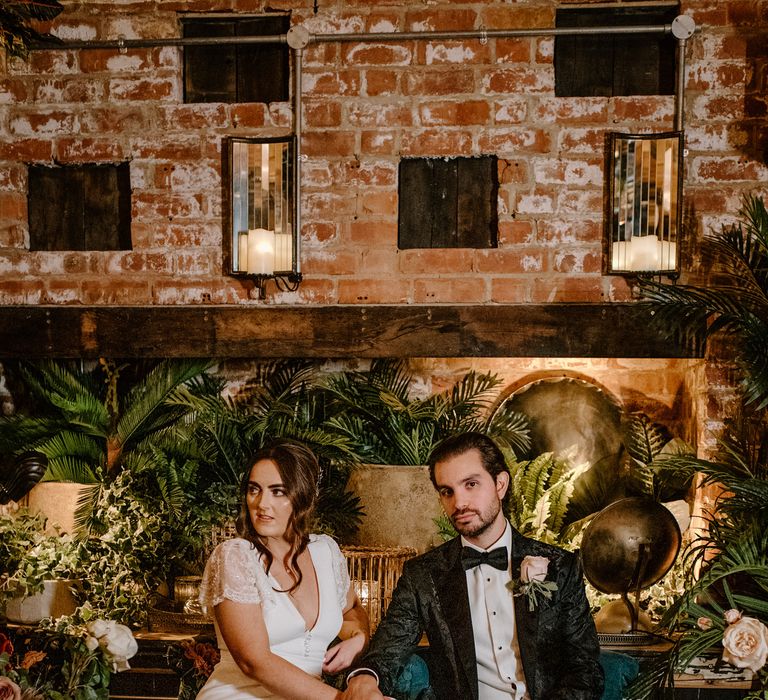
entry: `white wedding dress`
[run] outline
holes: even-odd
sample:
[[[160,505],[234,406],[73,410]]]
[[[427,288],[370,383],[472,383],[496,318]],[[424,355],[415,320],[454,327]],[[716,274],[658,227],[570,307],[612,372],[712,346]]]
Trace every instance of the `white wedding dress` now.
[[[270,642],[271,651],[312,675],[320,677],[323,658],[327,648],[339,632],[350,583],[346,562],[336,542],[326,535],[311,535],[308,549],[315,569],[319,592],[319,612],[317,621],[311,630],[307,630],[304,619],[295,607],[288,594],[275,591],[280,585],[265,572],[259,553],[247,540],[238,538],[223,542],[215,548],[206,566],[200,590],[200,602],[209,615],[213,616],[214,606],[226,599],[241,603],[260,603]],[[280,696],[273,694],[256,681],[247,677],[241,672],[225,645],[217,625],[216,631],[221,658],[207,682],[198,695],[196,700],[247,700],[267,698],[278,700]]]

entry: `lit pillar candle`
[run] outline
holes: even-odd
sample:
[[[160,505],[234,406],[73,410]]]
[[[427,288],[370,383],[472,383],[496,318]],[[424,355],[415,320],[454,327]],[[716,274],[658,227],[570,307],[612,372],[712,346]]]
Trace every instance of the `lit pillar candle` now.
[[[664,270],[672,270],[676,269],[676,242],[670,241],[660,241],[659,244],[660,255],[659,253],[660,264],[659,269]]]
[[[611,247],[611,267],[612,271],[625,271],[631,269],[631,242],[621,241],[613,241]]]
[[[659,239],[654,235],[636,236],[632,238],[631,243],[631,269],[637,271],[659,270]]]
[[[292,268],[292,236],[289,234],[279,234],[275,233],[275,258],[274,267],[275,271],[290,271]]]
[[[275,242],[274,232],[263,229],[256,229],[248,231],[247,273],[252,274],[271,275],[274,271],[275,254],[274,249]]]

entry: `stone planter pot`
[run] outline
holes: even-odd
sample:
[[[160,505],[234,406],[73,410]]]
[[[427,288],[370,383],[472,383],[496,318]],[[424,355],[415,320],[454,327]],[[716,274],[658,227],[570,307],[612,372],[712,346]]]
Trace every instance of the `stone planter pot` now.
[[[442,513],[437,493],[429,480],[428,466],[388,465],[361,465],[352,472],[347,489],[359,497],[365,513],[361,527],[353,544],[368,546],[410,546],[420,553],[442,542],[433,519],[439,517]]]
[[[5,613],[8,621],[23,624],[35,624],[44,618],[49,617],[57,618],[63,615],[70,615],[76,610],[76,603],[72,593],[72,588],[76,581],[68,580],[53,580],[44,582],[44,590],[40,593],[28,596],[21,596],[7,600]]]
[[[49,482],[41,482],[34,486],[26,497],[30,511],[44,514],[48,521],[46,527],[46,532],[55,532],[54,525],[58,525],[61,531],[72,534],[75,530],[74,519],[79,497],[88,486],[77,483],[51,481]]]

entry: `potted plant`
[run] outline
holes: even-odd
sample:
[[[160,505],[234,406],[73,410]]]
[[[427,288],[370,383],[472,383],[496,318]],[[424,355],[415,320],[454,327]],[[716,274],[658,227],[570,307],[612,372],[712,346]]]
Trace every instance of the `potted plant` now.
[[[12,621],[26,624],[35,623],[46,617],[59,617],[73,612],[76,604],[71,590],[79,578],[82,570],[82,545],[67,534],[59,535],[45,532],[45,519],[42,515],[32,514],[24,508],[12,515],[0,515],[0,562],[4,562],[0,571],[0,607],[4,608],[6,617]]]
[[[361,501],[367,515],[353,543],[369,546],[410,546],[422,551],[439,541],[433,522],[440,514],[440,507],[425,466],[432,448],[442,439],[457,432],[478,431],[491,435],[503,449],[513,453],[529,448],[527,422],[524,416],[504,408],[491,413],[500,380],[492,375],[469,372],[449,390],[423,398],[415,395],[413,377],[404,362],[386,359],[373,361],[368,371],[343,372],[332,375],[322,383],[329,396],[329,418],[326,424],[330,430],[345,437],[363,466],[353,470],[348,487]],[[415,522],[412,515],[415,511],[422,516]]]

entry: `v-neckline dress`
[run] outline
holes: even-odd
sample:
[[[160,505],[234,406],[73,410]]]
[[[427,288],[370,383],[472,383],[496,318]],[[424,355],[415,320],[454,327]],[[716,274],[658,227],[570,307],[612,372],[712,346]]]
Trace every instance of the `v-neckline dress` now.
[[[257,551],[248,541],[238,538],[221,543],[213,552],[206,567],[201,588],[200,601],[212,617],[214,606],[225,599],[248,603],[261,603],[272,652],[312,675],[320,678],[323,658],[328,646],[338,634],[342,623],[343,608],[349,584],[345,561],[335,541],[324,535],[310,537],[308,548],[317,577],[319,606],[317,619],[312,629],[307,629],[306,622],[288,594],[274,590],[280,586],[273,577],[265,572]],[[258,682],[244,675],[228,651],[216,624],[216,631],[221,657],[206,685],[197,696],[197,700],[247,700],[255,698],[271,698],[278,700],[281,696],[272,694]]]

